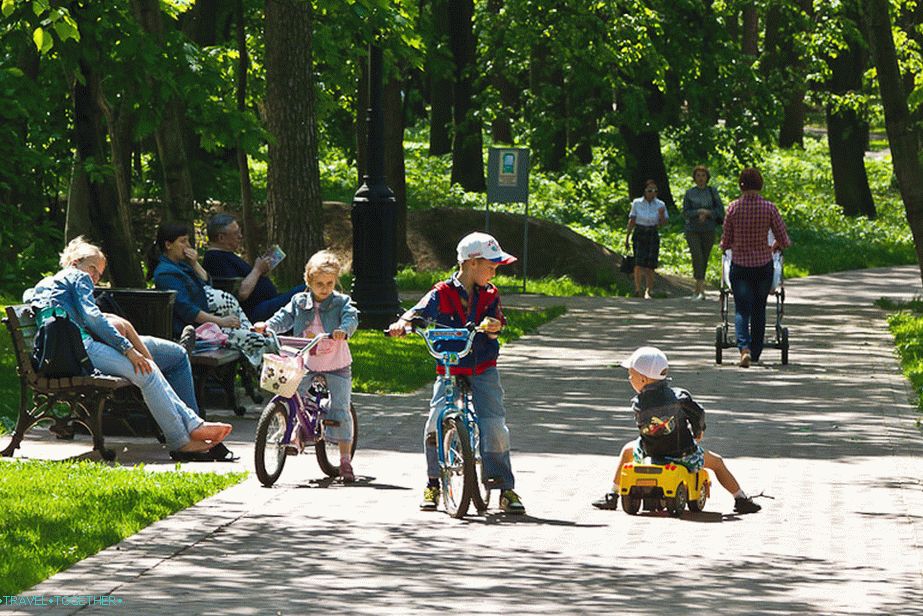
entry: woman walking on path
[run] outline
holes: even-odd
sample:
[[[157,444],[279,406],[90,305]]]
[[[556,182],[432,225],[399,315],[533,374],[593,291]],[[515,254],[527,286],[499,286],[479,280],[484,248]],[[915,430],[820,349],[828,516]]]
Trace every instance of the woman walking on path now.
[[[791,245],[785,225],[775,205],[761,196],[760,192],[763,186],[763,178],[756,168],[746,168],[740,173],[739,182],[741,196],[729,204],[721,242],[721,250],[726,251],[731,250],[731,264],[729,278],[735,305],[735,330],[740,356],[740,366],[746,368],[754,361],[759,360],[764,344],[766,312],[766,303],[773,279],[773,252],[782,250]],[[775,240],[771,246],[767,240],[771,229]]]
[[[724,208],[717,190],[708,184],[710,177],[709,170],[703,165],[698,165],[693,170],[694,186],[686,191],[683,201],[683,216],[685,220],[685,235],[692,259],[695,292],[690,299],[705,300],[705,274],[711,251],[715,241],[715,229],[724,220]]]
[[[635,296],[642,297],[641,283],[643,277],[646,285],[643,295],[646,299],[650,299],[654,283],[654,271],[659,265],[659,227],[666,224],[668,216],[664,202],[657,198],[657,184],[650,179],[645,182],[643,196],[635,199],[632,204],[629,216],[625,242],[626,250],[631,242],[635,260],[634,274]]]

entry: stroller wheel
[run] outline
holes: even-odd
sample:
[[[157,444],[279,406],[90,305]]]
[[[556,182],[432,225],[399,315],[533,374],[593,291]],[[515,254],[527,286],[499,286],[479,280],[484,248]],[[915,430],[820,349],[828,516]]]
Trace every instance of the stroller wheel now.
[[[716,364],[721,364],[722,360],[723,348],[724,344],[723,327],[719,325],[716,327],[715,350],[715,358]]]
[[[788,328],[782,328],[781,333],[780,345],[781,353],[781,362],[784,366],[788,364],[789,352],[789,332]]]

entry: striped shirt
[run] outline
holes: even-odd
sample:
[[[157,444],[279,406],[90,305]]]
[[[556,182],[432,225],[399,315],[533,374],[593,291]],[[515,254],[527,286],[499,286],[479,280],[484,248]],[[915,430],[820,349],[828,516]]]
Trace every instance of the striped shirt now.
[[[744,195],[730,203],[725,219],[721,245],[722,250],[732,249],[732,262],[743,267],[760,267],[772,260],[772,249],[767,240],[771,229],[780,247],[784,249],[791,244],[785,225],[775,205],[758,194]]]

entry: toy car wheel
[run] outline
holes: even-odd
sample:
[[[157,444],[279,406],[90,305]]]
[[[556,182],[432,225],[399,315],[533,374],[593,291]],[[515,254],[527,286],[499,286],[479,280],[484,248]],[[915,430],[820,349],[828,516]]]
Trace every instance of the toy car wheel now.
[[[708,493],[707,486],[702,486],[699,492],[698,499],[696,500],[688,500],[688,506],[689,510],[695,512],[699,512],[703,511],[708,497]]]
[[[627,494],[623,494],[621,498],[622,507],[625,512],[630,515],[635,515],[639,512],[641,505],[641,498]]]
[[[674,516],[680,516],[686,507],[688,500],[688,492],[684,483],[680,483],[677,487],[675,497],[667,499],[666,507],[670,514]]]
[[[723,344],[723,329],[720,325],[716,327],[715,350],[715,358],[716,364],[722,364]]]

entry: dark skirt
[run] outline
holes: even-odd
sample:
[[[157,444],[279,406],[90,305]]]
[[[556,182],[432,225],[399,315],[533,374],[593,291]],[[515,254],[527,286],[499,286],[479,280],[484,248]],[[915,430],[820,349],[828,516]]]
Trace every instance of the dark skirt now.
[[[657,227],[651,227],[635,226],[633,233],[632,242],[636,266],[645,268],[656,269],[659,264],[659,233]]]

